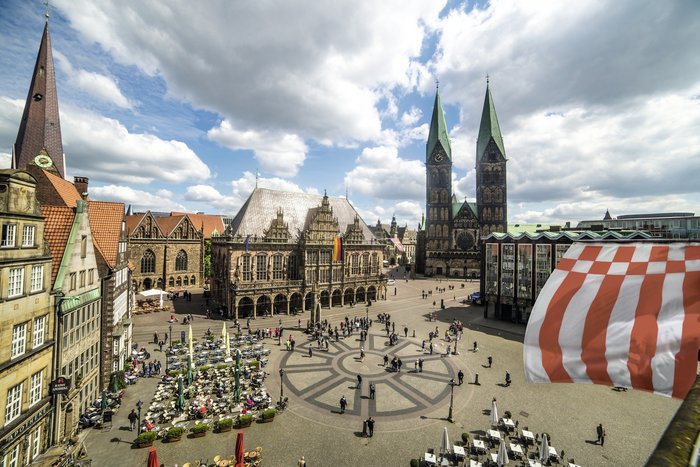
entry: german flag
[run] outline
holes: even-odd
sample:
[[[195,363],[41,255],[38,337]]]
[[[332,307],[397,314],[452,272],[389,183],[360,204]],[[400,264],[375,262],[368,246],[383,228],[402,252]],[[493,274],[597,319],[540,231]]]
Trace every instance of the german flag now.
[[[332,261],[335,262],[342,261],[343,259],[342,237],[339,236],[334,239],[333,254]]]

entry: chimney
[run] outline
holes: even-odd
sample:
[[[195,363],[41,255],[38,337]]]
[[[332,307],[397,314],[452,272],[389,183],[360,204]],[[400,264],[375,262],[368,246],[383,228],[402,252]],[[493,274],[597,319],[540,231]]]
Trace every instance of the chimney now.
[[[83,177],[75,176],[74,179],[74,185],[76,188],[80,196],[84,198],[87,196],[88,190],[88,181],[89,181],[88,177]]]

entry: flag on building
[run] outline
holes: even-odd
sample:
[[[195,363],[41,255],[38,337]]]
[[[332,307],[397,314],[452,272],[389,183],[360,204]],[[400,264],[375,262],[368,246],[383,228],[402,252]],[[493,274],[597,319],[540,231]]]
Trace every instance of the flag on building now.
[[[333,262],[342,261],[343,259],[342,237],[338,236],[334,240],[332,259]]]
[[[700,342],[700,243],[574,243],[558,264],[539,295],[530,316],[524,340],[524,364],[526,377],[529,382],[565,382],[592,383],[646,390],[680,399],[684,398],[695,380]]]

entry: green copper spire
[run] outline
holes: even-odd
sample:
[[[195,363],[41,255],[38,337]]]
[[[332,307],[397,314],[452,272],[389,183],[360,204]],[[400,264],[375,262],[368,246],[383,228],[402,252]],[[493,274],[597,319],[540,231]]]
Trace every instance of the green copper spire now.
[[[506,156],[503,141],[494,106],[487,78],[487,86],[477,143],[477,149],[476,158],[477,162],[482,159],[487,146],[492,138],[504,157]]]
[[[448,158],[451,159],[451,148],[448,136],[447,127],[439,95],[439,89],[436,92],[434,107],[426,150],[426,160],[429,159],[437,144],[439,141]]]

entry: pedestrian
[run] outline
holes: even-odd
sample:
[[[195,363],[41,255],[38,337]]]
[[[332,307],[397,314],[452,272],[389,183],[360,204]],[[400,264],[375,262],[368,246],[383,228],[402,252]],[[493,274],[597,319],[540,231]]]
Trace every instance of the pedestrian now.
[[[489,355],[487,358],[488,366],[488,368],[491,368],[492,366],[492,360],[493,362],[492,356]]]
[[[408,327],[404,327],[404,332],[406,338],[408,334]]]
[[[461,386],[463,384],[464,374],[462,370],[460,369],[458,373],[458,384]]]
[[[424,340],[422,340],[422,344],[421,349],[423,352],[425,349],[425,345],[426,341]]]
[[[340,401],[340,406],[341,414],[344,414],[347,404],[347,401],[344,395],[342,395]]]
[[[369,387],[369,393],[370,399],[375,399],[376,391],[376,387],[374,383],[371,383]]]
[[[400,372],[402,365],[402,361],[399,357],[397,361],[398,372]]]
[[[298,462],[298,463],[297,467],[306,467],[305,457],[303,456],[301,456]]]
[[[506,370],[505,379],[506,383],[506,387],[510,386],[511,382],[511,378],[510,374],[508,370]]]
[[[478,350],[478,346],[477,341],[474,341],[473,344],[473,352],[477,352]]]
[[[429,352],[432,356],[433,352],[433,346],[432,341],[429,346]]]
[[[158,343],[159,347],[159,349],[162,353],[163,347],[163,341],[159,341]]]
[[[597,442],[598,444],[602,444],[602,441],[604,430],[602,426],[602,424],[599,424],[596,429],[597,435]]]
[[[383,366],[386,367],[388,363],[389,357],[388,359],[388,355],[385,354],[383,358]]]
[[[368,431],[369,429],[369,437],[372,437],[373,435],[374,425],[374,421],[371,416],[366,420]]]
[[[312,347],[313,346],[309,345],[308,351],[308,355],[310,359],[313,356]]]
[[[361,389],[362,383],[362,377],[359,373],[357,376],[357,384],[356,388],[359,389]]]
[[[360,361],[362,362],[364,360],[365,354],[364,350],[361,346],[360,351]]]
[[[423,373],[422,372],[423,370],[423,364],[424,362],[422,358],[421,357],[418,361],[419,372]]]
[[[605,439],[606,433],[604,429],[603,429],[601,437],[601,441],[600,443],[601,447],[604,446]]]
[[[133,431],[137,424],[138,416],[134,408],[128,415],[128,419],[130,423],[130,431]]]
[[[414,372],[417,372],[418,370],[418,360],[417,358],[414,362]]]

